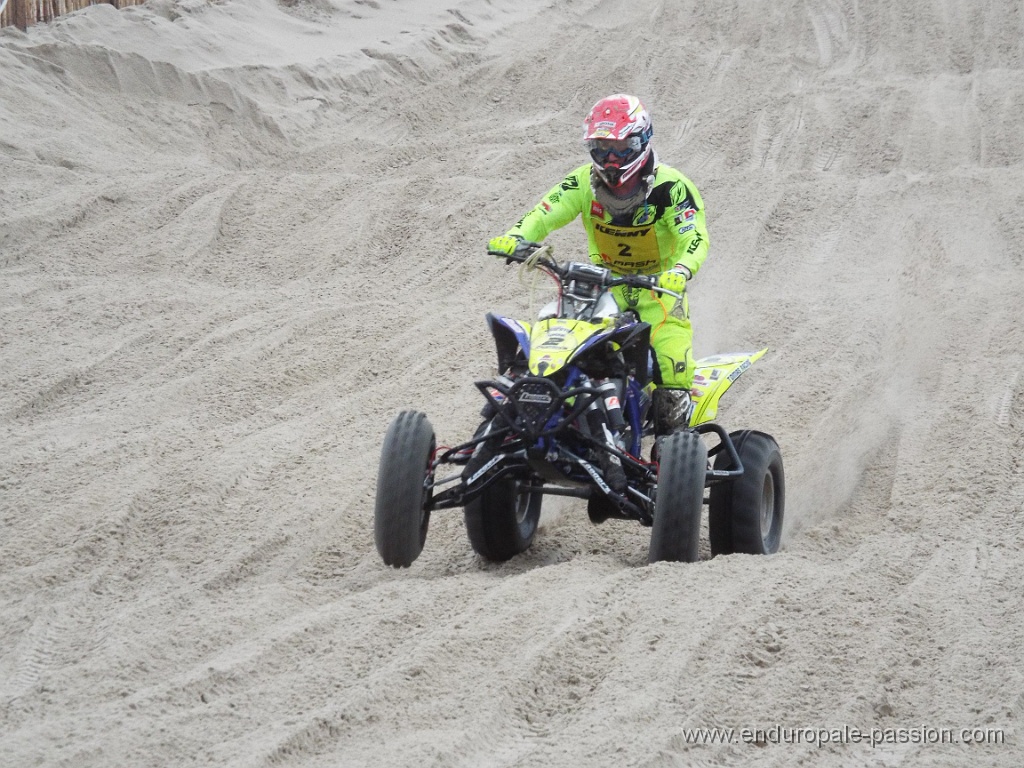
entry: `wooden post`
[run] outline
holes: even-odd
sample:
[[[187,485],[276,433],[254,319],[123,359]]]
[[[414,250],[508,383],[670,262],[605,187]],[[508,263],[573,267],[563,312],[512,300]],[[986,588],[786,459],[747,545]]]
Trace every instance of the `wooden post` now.
[[[27,26],[31,23],[29,19],[29,14],[31,6],[31,0],[9,0],[12,7],[12,20],[15,26],[23,31],[27,30]]]
[[[0,26],[15,26],[24,31],[32,24],[51,21],[59,17],[100,2],[108,3],[119,9],[142,4],[146,0],[7,0],[6,5],[0,0]]]

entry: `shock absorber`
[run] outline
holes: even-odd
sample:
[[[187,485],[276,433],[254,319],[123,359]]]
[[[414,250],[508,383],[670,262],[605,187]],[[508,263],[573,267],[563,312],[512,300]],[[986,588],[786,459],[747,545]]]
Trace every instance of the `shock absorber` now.
[[[601,393],[601,397],[609,428],[615,432],[621,431],[626,425],[621,406],[620,393],[618,384],[615,380],[608,379],[599,384],[597,388]]]
[[[602,438],[610,450],[601,457],[606,480],[611,488],[619,493],[625,490],[626,478],[620,459],[613,451],[621,448],[616,441],[614,433],[619,433],[625,424],[618,396],[618,390],[615,382],[611,380],[595,380],[593,383],[601,394],[589,405],[587,417],[594,437]]]

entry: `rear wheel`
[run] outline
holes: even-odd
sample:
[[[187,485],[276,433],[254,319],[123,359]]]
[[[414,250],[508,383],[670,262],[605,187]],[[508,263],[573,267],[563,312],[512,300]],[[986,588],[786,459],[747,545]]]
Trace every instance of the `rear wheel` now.
[[[659,465],[657,493],[648,562],[667,561],[694,562],[698,559],[701,516],[707,466],[707,449],[697,433],[686,431],[663,437],[658,447]]]
[[[784,469],[780,449],[773,438],[761,432],[745,431],[731,434],[745,472],[738,478],[712,486],[709,501],[709,531],[713,555],[738,553],[757,554],[773,554],[779,550],[784,519],[785,489]],[[723,451],[715,459],[715,469],[733,469],[727,453]]]
[[[531,545],[536,532],[541,511],[542,493],[530,492],[529,488],[539,484],[539,480],[523,483],[509,478],[490,485],[481,495],[465,506],[464,513],[467,532],[472,548],[485,559],[498,562],[505,561],[527,550]]]
[[[433,430],[425,415],[415,411],[403,411],[394,419],[384,438],[378,473],[374,531],[377,550],[386,564],[395,567],[408,567],[420,554],[424,546],[429,520],[429,512],[426,507],[430,494],[425,485],[436,444]]]

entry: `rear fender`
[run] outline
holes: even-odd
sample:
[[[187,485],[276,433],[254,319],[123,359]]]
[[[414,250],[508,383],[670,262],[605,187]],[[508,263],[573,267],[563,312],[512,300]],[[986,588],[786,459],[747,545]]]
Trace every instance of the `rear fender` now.
[[[720,398],[739,377],[767,352],[767,347],[759,351],[722,354],[702,359],[696,362],[693,389],[694,408],[690,421],[690,426],[694,427],[712,420],[716,417]]]

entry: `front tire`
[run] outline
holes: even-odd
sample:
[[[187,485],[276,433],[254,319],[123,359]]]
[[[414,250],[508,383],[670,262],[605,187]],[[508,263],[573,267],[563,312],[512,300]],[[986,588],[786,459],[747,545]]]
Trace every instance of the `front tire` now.
[[[429,511],[425,508],[431,496],[426,483],[436,445],[434,432],[425,414],[414,411],[403,411],[392,422],[384,438],[378,472],[374,530],[376,547],[385,564],[398,568],[410,566],[423,550],[429,522]]]
[[[648,562],[666,561],[694,562],[698,560],[701,517],[708,457],[707,448],[696,432],[684,431],[665,436],[658,447],[659,465],[657,493]]]
[[[779,550],[784,518],[785,494],[785,479],[781,452],[775,440],[767,434],[751,431],[731,434],[745,472],[739,478],[712,486],[709,501],[709,531],[713,555],[740,553],[753,554],[773,554]],[[727,453],[723,451],[715,459],[715,469],[733,469]]]
[[[542,505],[542,494],[533,492],[517,493],[516,480],[509,478],[491,485],[478,497],[465,506],[464,513],[467,534],[474,551],[489,561],[503,562],[527,550],[531,545],[537,530]]]

